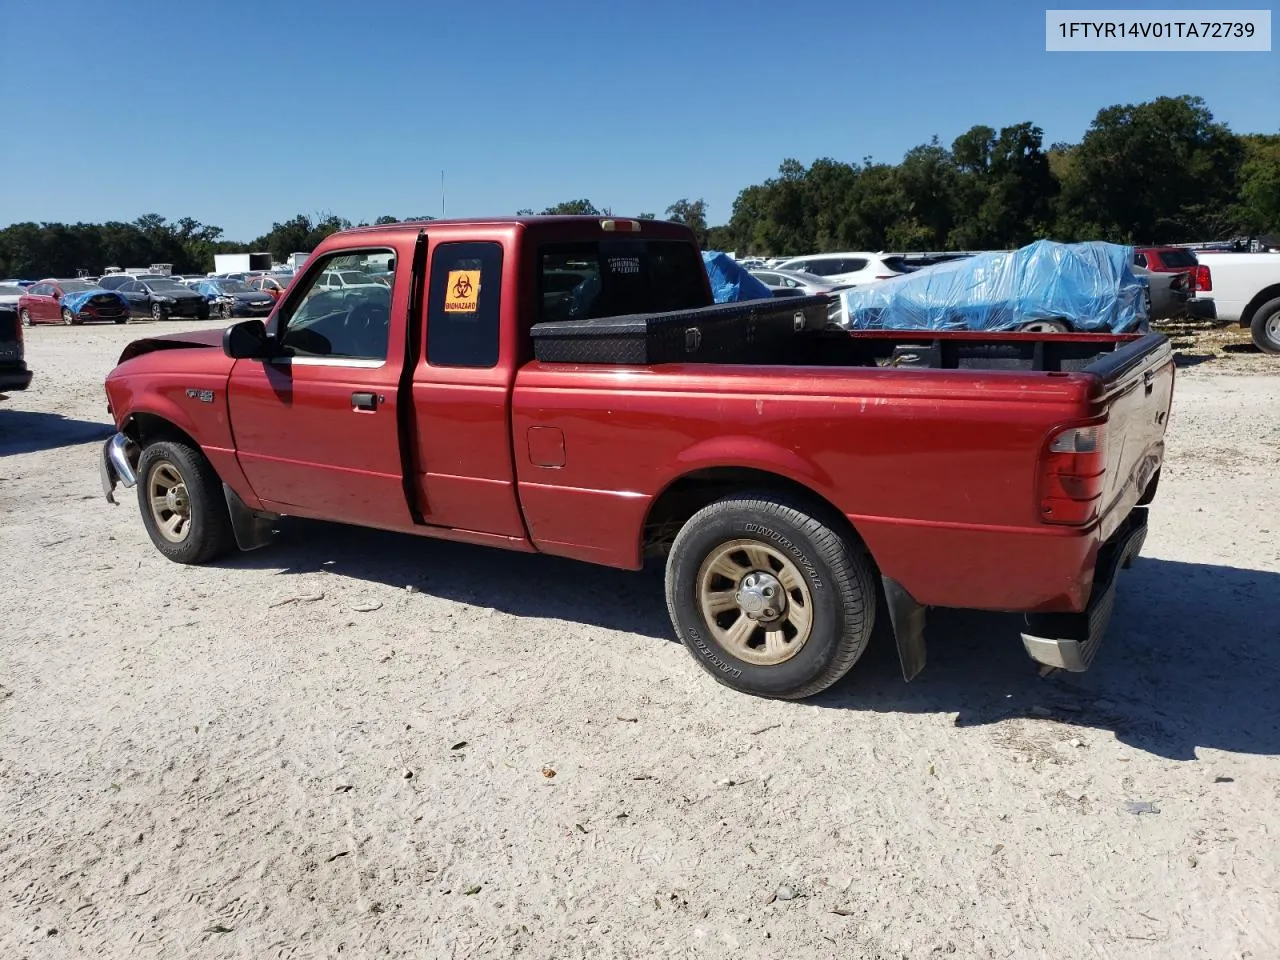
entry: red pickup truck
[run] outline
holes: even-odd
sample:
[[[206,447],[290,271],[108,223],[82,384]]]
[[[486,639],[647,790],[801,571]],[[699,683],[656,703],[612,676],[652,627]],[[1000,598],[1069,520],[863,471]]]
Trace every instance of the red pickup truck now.
[[[101,469],[105,493],[135,484],[143,521],[156,548],[176,562],[195,563],[266,544],[278,515],[296,515],[639,569],[650,554],[666,556],[666,600],[675,630],[698,662],[723,684],[757,695],[800,699],[830,686],[853,666],[869,642],[881,589],[907,680],[924,667],[924,617],[930,605],[1023,612],[1025,649],[1045,667],[1083,671],[1093,658],[1113,604],[1115,574],[1140,550],[1161,465],[1175,368],[1163,336],[802,330],[775,341],[756,340],[748,359],[703,356],[699,311],[714,314],[706,273],[691,232],[676,224],[583,216],[401,224],[345,231],[321,243],[266,323],[250,319],[221,330],[151,337],[129,345],[105,383],[118,433],[104,444]],[[662,323],[676,317],[686,355],[661,362],[588,362],[540,354],[540,332]]]

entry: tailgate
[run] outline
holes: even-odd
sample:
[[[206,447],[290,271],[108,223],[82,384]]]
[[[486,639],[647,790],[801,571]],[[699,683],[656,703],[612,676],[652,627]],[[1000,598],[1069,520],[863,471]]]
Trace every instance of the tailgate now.
[[[1093,399],[1097,415],[1106,417],[1106,475],[1102,497],[1101,537],[1105,539],[1115,531],[1138,502],[1164,460],[1164,438],[1172,396],[1174,369],[1172,350],[1166,337],[1150,333],[1090,365],[1085,371],[1098,379]]]

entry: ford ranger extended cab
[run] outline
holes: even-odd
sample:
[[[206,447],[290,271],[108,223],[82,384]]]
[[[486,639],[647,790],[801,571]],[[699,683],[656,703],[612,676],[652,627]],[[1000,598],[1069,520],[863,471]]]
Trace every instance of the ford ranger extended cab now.
[[[760,327],[742,320],[740,356],[706,349],[723,338],[723,310],[757,309],[751,303],[715,306],[693,234],[678,224],[609,218],[547,217],[371,226],[333,235],[318,247],[269,318],[209,331],[143,338],[127,347],[105,385],[118,433],[104,444],[100,470],[108,501],[119,483],[136,489],[143,522],[156,548],[175,562],[200,563],[267,543],[276,517],[290,514],[639,570],[647,556],[666,556],[666,602],[676,632],[700,665],[728,687],[763,696],[800,699],[830,686],[851,668],[868,645],[881,593],[907,680],[924,667],[927,607],[966,607],[1025,614],[1024,646],[1047,669],[1085,670],[1093,659],[1111,611],[1116,575],[1140,550],[1163,458],[1175,367],[1163,336],[834,330],[763,326],[800,300],[764,300]],[[322,282],[335,269],[352,276],[340,289]]]

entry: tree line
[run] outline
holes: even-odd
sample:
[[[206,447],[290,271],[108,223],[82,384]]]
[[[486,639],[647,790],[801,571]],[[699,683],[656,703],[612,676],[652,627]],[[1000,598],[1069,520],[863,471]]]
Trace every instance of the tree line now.
[[[976,125],[946,146],[936,138],[908,151],[898,164],[820,159],[807,166],[793,159],[783,160],[776,176],[739,192],[726,225],[708,226],[705,201],[684,198],[667,207],[664,218],[689,225],[705,247],[755,254],[799,254],[832,250],[927,250],[1012,248],[1042,237],[1064,240],[1100,239],[1128,243],[1172,243],[1280,233],[1280,134],[1236,134],[1216,120],[1200,98],[1184,96],[1102,108],[1078,144],[1057,143],[1044,147],[1042,129],[1029,121],[1002,128]],[[208,272],[215,253],[268,251],[280,262],[293,252],[309,252],[328,235],[357,224],[330,213],[296,215],[247,244],[226,239],[221,228],[186,217],[174,222],[152,213],[130,223],[19,223],[0,230],[0,277],[74,276],[80,270],[98,274],[106,267],[173,263],[175,272]],[[541,214],[615,215],[613,209],[582,198],[546,207]],[[373,222],[430,221],[429,216],[399,217],[385,215]]]

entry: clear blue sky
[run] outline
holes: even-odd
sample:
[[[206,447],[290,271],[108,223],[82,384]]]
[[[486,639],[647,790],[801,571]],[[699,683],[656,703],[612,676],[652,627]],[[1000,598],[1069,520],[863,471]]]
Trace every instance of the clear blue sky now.
[[[1194,93],[1237,132],[1280,132],[1280,54],[1051,54],[1044,52],[1044,10],[1066,3],[810,0],[806,3],[700,0],[501,0],[467,3],[415,0],[164,3],[147,0],[7,0],[0,76],[9,133],[0,163],[0,224],[21,220],[131,220],[148,211],[221,225],[229,238],[248,240],[297,212],[332,211],[353,220],[440,213],[440,170],[445,168],[449,216],[499,214],[585,196],[620,213],[661,212],[678,197],[706,198],[712,224],[726,220],[739,189],[773,174],[784,157],[894,160],[935,133],[946,143],[977,122],[996,127],[1029,119],[1044,128],[1046,142],[1079,139],[1100,106]]]

